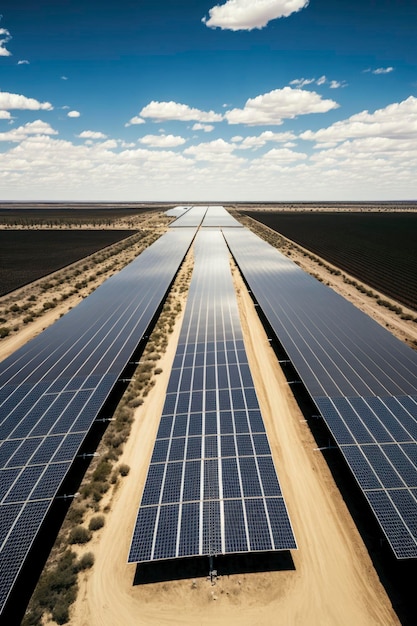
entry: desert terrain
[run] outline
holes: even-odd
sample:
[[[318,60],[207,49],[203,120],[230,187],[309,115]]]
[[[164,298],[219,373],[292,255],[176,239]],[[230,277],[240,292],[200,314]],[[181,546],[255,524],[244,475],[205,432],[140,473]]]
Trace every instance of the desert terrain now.
[[[131,434],[119,461],[130,466],[129,476],[104,497],[101,507],[106,511],[104,527],[94,535],[87,549],[95,554],[94,568],[79,575],[79,593],[71,612],[71,623],[77,626],[129,624],[237,624],[248,625],[291,624],[344,625],[395,624],[399,622],[356,527],[298,405],[273,352],[239,273],[233,268],[248,356],[280,481],[298,544],[298,550],[291,553],[294,568],[223,576],[220,571],[215,584],[205,577],[139,585],[134,585],[136,567],[125,562],[162,408],[182,317],[178,317],[166,351],[159,364],[162,370],[144,404],[136,409]],[[342,276],[334,276],[305,256],[302,249],[291,247],[291,258],[353,302],[401,338],[411,343],[417,340],[417,323],[402,320],[392,312],[377,306],[375,301],[344,282]],[[114,271],[114,268],[75,295],[0,341],[0,360],[6,357],[74,305]],[[36,291],[36,284],[10,294],[16,302],[27,297],[29,287]],[[165,229],[154,215],[148,226],[157,220],[159,233]],[[131,255],[124,251],[122,264],[131,259]]]

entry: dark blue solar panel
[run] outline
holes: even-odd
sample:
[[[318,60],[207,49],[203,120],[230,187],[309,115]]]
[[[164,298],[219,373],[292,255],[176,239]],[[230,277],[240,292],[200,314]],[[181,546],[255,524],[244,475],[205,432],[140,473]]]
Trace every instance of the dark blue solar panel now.
[[[152,555],[152,549],[156,517],[157,517],[158,507],[142,507],[139,511],[130,550],[128,561],[130,562],[150,560]]]
[[[200,507],[200,503],[186,503],[182,505],[181,524],[178,556],[193,556],[199,554],[199,527]]]
[[[181,489],[183,467],[183,463],[177,462],[175,463],[168,463],[166,466],[166,473],[162,498],[162,503],[166,503],[179,502]]]
[[[138,561],[186,556],[273,549],[264,494],[277,497],[281,494],[245,353],[234,287],[230,271],[229,255],[220,232],[211,231],[198,234],[194,252],[196,261],[172,376],[169,382],[163,415],[174,414],[173,427],[165,423],[166,417],[162,417],[151,462],[165,468],[165,475],[149,472],[140,511],[149,503],[157,503],[160,497],[164,505],[156,519],[152,540],[157,536],[154,552],[138,552]],[[284,504],[280,511],[288,535],[292,533]],[[265,472],[265,485],[261,485],[255,454],[259,454],[260,472]],[[247,527],[245,497],[249,503],[250,532]],[[252,533],[253,547],[248,540],[248,532]],[[135,560],[133,547],[129,559]]]
[[[286,510],[285,504],[282,498],[267,498],[266,501],[272,533],[276,550],[292,549],[296,548],[295,540]]]
[[[201,461],[190,461],[185,463],[184,481],[183,502],[190,501],[200,500],[201,488]]]
[[[362,489],[378,489],[382,488],[382,484],[373,470],[362,452],[364,448],[360,448],[355,446],[344,446],[342,449],[344,455]]]
[[[225,542],[226,552],[241,552],[248,551],[246,528],[243,509],[243,504],[242,500],[225,500],[224,505],[225,527]]]
[[[162,559],[171,558],[176,556],[176,544],[178,521],[179,505],[177,504],[160,507],[159,520],[156,534],[154,554],[154,559]]]
[[[268,524],[267,512],[265,510],[265,501],[261,499],[246,499],[245,504],[247,522],[249,533],[250,549],[256,551],[267,551],[272,549],[270,528]]]

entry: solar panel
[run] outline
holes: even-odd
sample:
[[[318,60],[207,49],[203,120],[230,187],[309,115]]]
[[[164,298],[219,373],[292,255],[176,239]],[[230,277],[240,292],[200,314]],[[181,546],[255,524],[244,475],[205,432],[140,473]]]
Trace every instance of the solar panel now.
[[[220,231],[207,229],[197,235],[194,249],[195,263],[188,299],[160,424],[129,553],[129,562],[252,551],[287,550],[296,547],[295,541],[278,481],[245,352],[227,248]],[[287,529],[278,537],[274,532],[266,499],[282,501],[279,511],[282,527]],[[151,517],[155,525],[153,531],[149,530],[149,516],[143,512],[156,507],[159,511]]]
[[[247,230],[225,229],[223,233],[230,249],[256,300],[326,423],[360,487],[363,491],[397,558],[417,558],[417,534],[414,521],[417,517],[417,505],[414,495],[417,467],[417,353],[339,295],[306,273],[271,246]],[[393,496],[404,492],[404,497]]]
[[[193,239],[195,231],[191,228],[169,232],[158,240],[122,271],[110,278],[92,294],[49,328],[0,364],[0,535],[4,537],[0,545],[0,563],[7,562],[13,550],[15,562],[4,577],[0,575],[0,614],[43,520],[97,415],[149,326]],[[14,531],[17,526],[25,530],[25,536]],[[41,501],[43,507],[34,506]]]

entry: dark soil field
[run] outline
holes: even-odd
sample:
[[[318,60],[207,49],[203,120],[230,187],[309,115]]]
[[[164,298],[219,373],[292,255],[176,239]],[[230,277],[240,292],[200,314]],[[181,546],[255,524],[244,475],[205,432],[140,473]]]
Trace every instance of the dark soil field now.
[[[166,210],[166,206],[152,205],[143,206],[131,204],[78,204],[52,203],[48,204],[0,203],[0,224],[5,226],[18,227],[38,226],[43,227],[64,227],[88,224],[96,226],[110,226],[116,219],[135,217],[146,211],[159,210]]]
[[[313,213],[301,212],[243,211],[248,215],[304,247],[386,295],[417,311],[417,213],[383,212],[362,212],[337,213],[325,212]]]
[[[0,296],[5,294],[87,256],[101,249],[128,237],[138,231],[120,230],[0,230]]]

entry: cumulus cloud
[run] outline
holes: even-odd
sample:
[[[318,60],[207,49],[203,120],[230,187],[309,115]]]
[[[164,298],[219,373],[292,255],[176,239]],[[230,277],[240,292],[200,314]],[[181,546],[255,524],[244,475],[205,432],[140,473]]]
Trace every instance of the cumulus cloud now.
[[[28,98],[22,95],[5,92],[0,92],[0,109],[7,110],[13,110],[17,109],[22,110],[51,110],[53,109],[52,105],[48,102],[44,102],[42,103],[32,98]]]
[[[146,135],[139,139],[140,143],[151,147],[166,148],[171,148],[183,145],[186,141],[183,137],[171,135]]]
[[[75,110],[72,110],[67,113],[68,118],[69,117],[72,118],[76,118],[80,117],[81,113]]]
[[[12,119],[11,116],[10,112],[5,110],[0,110],[0,119],[5,119],[9,120]]]
[[[177,103],[173,101],[165,102],[152,101],[141,110],[140,115],[144,118],[150,118],[157,122],[166,121],[186,121],[209,122],[217,122],[223,120],[223,116],[212,111],[205,112],[181,103]]]
[[[131,125],[137,125],[146,123],[146,121],[142,118],[138,116],[133,116],[125,125],[125,127],[127,127]]]
[[[239,158],[232,154],[235,148],[235,146],[220,138],[209,142],[201,143],[183,150],[185,155],[194,157],[198,161],[205,161],[217,163],[229,163],[227,164],[235,163],[235,164],[244,162],[244,160]]]
[[[15,143],[19,143],[31,135],[55,135],[59,133],[50,126],[50,125],[40,120],[35,120],[37,121],[31,122],[7,132],[0,133],[0,141],[6,141]]]
[[[101,132],[95,131],[85,130],[87,131],[83,131],[78,135],[76,135],[80,138],[89,139],[106,139],[107,137],[108,136]]]
[[[28,65],[31,63],[28,60],[24,59],[17,61],[17,65]]]
[[[417,138],[417,98],[412,96],[399,103],[394,103],[371,114],[366,110],[352,116],[345,120],[339,121],[327,128],[323,128],[317,131],[307,131],[299,135],[301,139],[318,142],[320,144],[333,145],[347,139],[365,137],[408,138],[412,137]]]
[[[307,159],[307,155],[304,153],[295,152],[287,148],[276,148],[269,150],[266,154],[262,156],[262,161],[270,161],[282,163],[286,163],[298,161]]]
[[[296,137],[292,132],[274,133],[271,131],[266,131],[257,136],[249,136],[243,139],[243,138],[239,136],[235,138],[231,139],[240,145],[237,146],[238,149],[256,149],[264,146],[268,142],[284,143],[296,138]]]
[[[228,0],[222,5],[217,5],[209,10],[209,17],[204,17],[202,20],[208,27],[213,28],[217,27],[234,31],[260,29],[266,26],[270,21],[278,18],[287,17],[293,13],[299,11],[304,8],[309,4],[309,0]]]
[[[207,132],[211,132],[214,130],[214,126],[209,124],[204,124],[197,122],[192,126],[192,130],[194,131],[198,131],[201,130],[207,133]]]
[[[282,89],[277,89],[265,94],[260,95],[252,99],[248,99],[243,109],[233,109],[225,113],[225,117],[229,124],[262,125],[281,125],[284,119],[291,119],[303,114],[326,112],[339,106],[335,101],[328,99],[323,99],[320,95],[313,91],[309,91],[296,88],[285,87]]]
[[[0,28],[0,56],[11,56],[12,53],[8,50],[7,50],[6,46],[8,43],[12,38],[9,31],[8,30],[4,28]],[[0,16],[0,20],[1,18],[3,16]]]

